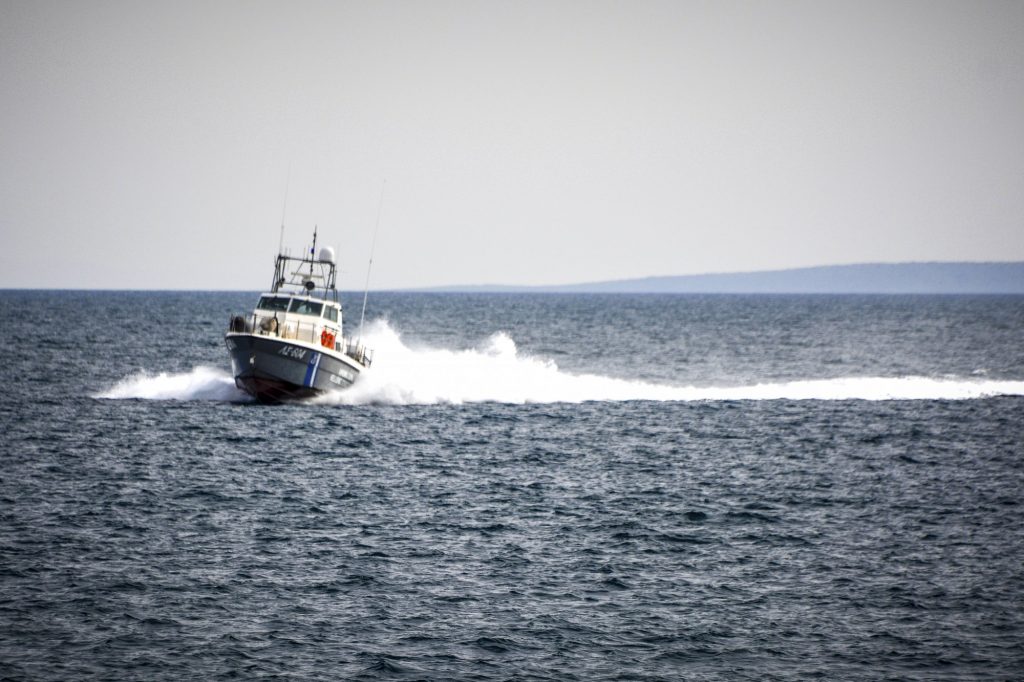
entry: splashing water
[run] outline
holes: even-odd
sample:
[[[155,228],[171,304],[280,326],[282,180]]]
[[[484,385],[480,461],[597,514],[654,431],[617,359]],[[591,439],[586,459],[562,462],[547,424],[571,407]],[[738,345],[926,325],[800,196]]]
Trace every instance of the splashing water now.
[[[497,332],[476,348],[458,350],[409,346],[386,321],[379,320],[367,326],[366,344],[375,349],[375,365],[362,373],[353,388],[320,396],[312,402],[323,404],[457,404],[478,402],[535,403],[648,400],[659,401],[790,400],[959,400],[1001,395],[1024,395],[1024,381],[918,377],[854,377],[800,380],[733,387],[704,387],[668,385],[589,374],[573,374],[559,369],[552,360],[521,355],[513,339],[506,332]],[[120,399],[249,401],[249,396],[235,387],[230,373],[219,369],[200,366],[186,373],[153,375],[142,373],[129,376],[96,398]]]
[[[562,371],[550,360],[520,355],[513,339],[506,332],[497,332],[476,348],[461,350],[409,347],[387,323],[378,323],[372,328],[368,343],[375,348],[375,363],[350,390],[321,396],[317,401],[334,404],[384,403],[389,404],[459,404],[469,402],[533,403],[578,402],[590,400],[672,400],[675,388],[594,375],[574,375]]]
[[[165,373],[154,375],[144,372],[140,372],[127,377],[109,389],[94,396],[105,399],[194,400],[205,400],[239,402],[246,402],[252,399],[247,394],[236,387],[232,376],[221,369],[203,366],[199,366],[186,373],[169,374]]]
[[[528,403],[647,400],[658,401],[689,401],[806,399],[829,400],[855,399],[872,400],[903,399],[966,399],[1005,394],[1024,395],[1024,382],[906,377],[892,378],[868,377],[804,380],[735,387],[675,386],[589,374],[573,374],[560,370],[552,360],[520,355],[513,339],[505,332],[495,333],[478,348],[458,351],[409,347],[386,322],[377,321],[367,337],[379,360],[348,390],[318,397],[317,402],[333,404],[422,404],[479,402]]]

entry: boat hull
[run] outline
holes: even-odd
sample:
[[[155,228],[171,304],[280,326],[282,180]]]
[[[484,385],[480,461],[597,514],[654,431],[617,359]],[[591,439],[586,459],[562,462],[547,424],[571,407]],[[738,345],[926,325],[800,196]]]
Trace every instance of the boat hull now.
[[[275,337],[245,333],[228,333],[225,340],[231,359],[235,384],[262,403],[277,403],[303,399],[329,391],[347,388],[357,379],[360,369],[359,365],[338,354]]]

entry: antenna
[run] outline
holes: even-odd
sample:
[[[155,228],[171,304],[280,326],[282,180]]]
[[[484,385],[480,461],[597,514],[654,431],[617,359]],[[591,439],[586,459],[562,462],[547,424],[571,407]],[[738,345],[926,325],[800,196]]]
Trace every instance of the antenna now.
[[[368,289],[377,235],[379,231],[380,221],[386,184],[386,178],[383,183],[378,206],[377,218],[371,245],[370,257],[368,265],[366,279],[364,289],[364,297],[363,301],[359,327],[359,334],[357,340],[357,344],[361,342],[362,333],[368,294]]]
[[[290,182],[290,178],[291,164],[289,163],[288,173],[286,177],[286,186],[282,211],[282,216],[280,229],[279,246],[278,255],[282,254],[283,248],[283,240],[285,225],[285,220],[287,201]]]

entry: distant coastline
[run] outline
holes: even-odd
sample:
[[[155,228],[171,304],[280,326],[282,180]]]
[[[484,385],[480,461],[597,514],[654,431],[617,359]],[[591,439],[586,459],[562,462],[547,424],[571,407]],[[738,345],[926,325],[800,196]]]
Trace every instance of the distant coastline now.
[[[418,288],[414,291],[502,293],[528,292],[537,293],[642,293],[831,294],[1024,294],[1024,262],[914,262],[893,264],[873,263],[811,267],[764,271],[652,277],[551,286],[523,286],[479,285]]]
[[[1001,262],[921,262],[888,264],[876,263],[824,266],[760,271],[651,277],[557,285],[504,285],[498,284],[371,288],[372,293],[573,293],[672,294],[931,294],[1024,295],[1024,261]],[[190,289],[90,287],[71,286],[37,287],[0,286],[0,292],[93,291],[146,292],[210,292],[235,291],[249,293],[263,289]],[[343,290],[342,294],[362,296],[362,290]]]

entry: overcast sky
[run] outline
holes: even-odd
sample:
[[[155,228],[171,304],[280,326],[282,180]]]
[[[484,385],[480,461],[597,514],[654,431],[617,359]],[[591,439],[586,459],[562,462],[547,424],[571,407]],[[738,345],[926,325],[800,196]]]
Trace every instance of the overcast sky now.
[[[260,289],[269,285],[287,188],[285,243],[298,250],[318,224],[322,241],[340,249],[342,287],[362,288],[382,185],[386,186],[372,278],[373,288],[489,283],[540,284],[862,262],[1024,260],[1024,2],[971,1],[541,2],[96,2],[0,1],[0,287]]]

